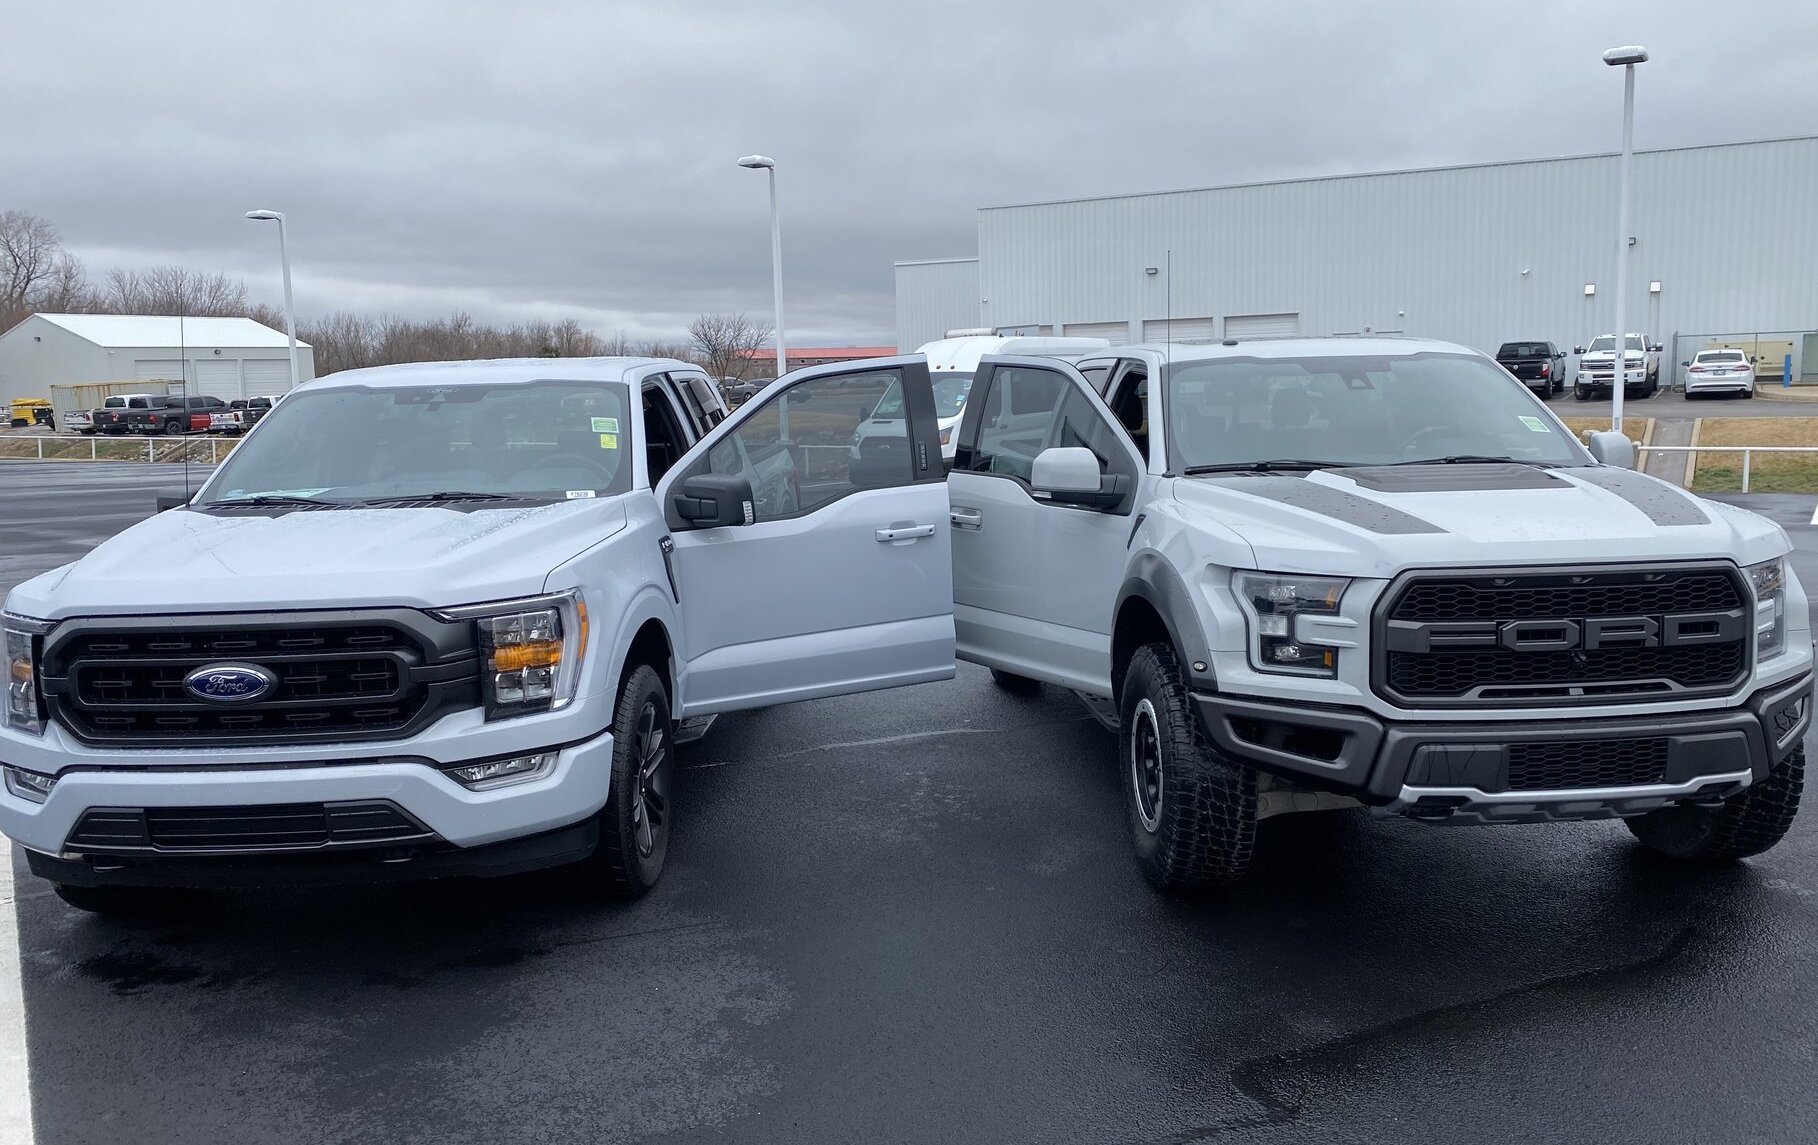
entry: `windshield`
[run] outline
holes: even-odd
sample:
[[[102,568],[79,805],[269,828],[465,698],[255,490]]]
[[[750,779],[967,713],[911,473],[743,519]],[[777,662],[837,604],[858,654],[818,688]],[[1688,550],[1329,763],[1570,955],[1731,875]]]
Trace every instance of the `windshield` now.
[[[536,500],[617,494],[630,488],[632,439],[626,387],[617,383],[543,381],[495,385],[348,387],[297,391],[275,407],[228,457],[204,491],[205,502],[268,495],[351,502],[419,498],[438,493],[467,492]]]
[[[1615,348],[1615,337],[1611,334],[1594,339],[1587,350],[1591,353],[1613,353]],[[1637,335],[1630,335],[1627,340],[1627,352],[1645,351],[1643,339]]]
[[[1436,353],[1391,357],[1228,358],[1177,364],[1168,371],[1166,391],[1170,461],[1175,469],[1214,465],[1241,465],[1275,459],[1307,459],[1333,465],[1377,465],[1465,456],[1503,458],[1530,463],[1585,465],[1587,456],[1527,390],[1501,368],[1476,357]]]

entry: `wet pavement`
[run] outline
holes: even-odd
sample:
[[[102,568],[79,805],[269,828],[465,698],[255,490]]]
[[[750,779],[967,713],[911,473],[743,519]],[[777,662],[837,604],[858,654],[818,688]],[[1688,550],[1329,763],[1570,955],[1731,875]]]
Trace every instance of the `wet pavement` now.
[[[965,665],[953,682],[726,716],[683,757],[669,869],[653,895],[630,905],[603,903],[559,875],[384,889],[210,895],[157,922],[108,922],[72,911],[15,866],[33,1097],[39,1142],[582,1142],[1797,1141],[1817,1138],[1818,823],[1809,812],[1780,847],[1745,865],[1686,870],[1642,854],[1619,823],[1452,829],[1341,812],[1268,821],[1256,876],[1235,892],[1176,900],[1148,889],[1129,858],[1110,737],[1064,692],[1013,698]],[[35,472],[0,463],[1,584],[151,510],[145,475]],[[1770,512],[1794,533],[1801,576],[1818,586],[1811,497],[1726,497]],[[56,520],[31,527],[32,558],[14,552],[17,524],[48,504]]]

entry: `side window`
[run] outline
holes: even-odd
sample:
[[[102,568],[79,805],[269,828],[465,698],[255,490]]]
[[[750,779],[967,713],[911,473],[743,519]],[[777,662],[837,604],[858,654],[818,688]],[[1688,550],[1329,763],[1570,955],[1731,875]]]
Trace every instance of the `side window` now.
[[[860,490],[909,484],[913,480],[910,427],[905,416],[900,371],[892,369],[858,374],[842,374],[796,383],[772,399],[707,453],[708,471],[743,476],[751,482],[758,522],[806,514]]]
[[[1091,450],[1097,458],[1103,471],[1113,472],[1128,470],[1128,452],[1119,446],[1116,431],[1092,405],[1084,394],[1075,389],[1070,391],[1065,399],[1048,445],[1052,447],[1083,447]]]
[[[1104,396],[1111,371],[1115,363],[1107,360],[1097,362],[1083,362],[1076,368],[1098,395]]]
[[[1001,365],[993,370],[981,413],[976,443],[963,467],[970,471],[1011,476],[1027,482],[1032,478],[1033,461],[1047,442],[1068,389],[1064,377],[1051,371]]]
[[[688,417],[694,429],[693,439],[698,440],[712,425],[707,416],[693,387],[691,379],[685,375],[670,375],[672,385],[681,398]]]
[[[659,382],[648,382],[642,389],[646,458],[650,481],[653,487],[686,450],[690,439],[684,434],[678,421],[671,399],[665,392],[667,387]]]
[[[1146,461],[1149,457],[1147,413],[1148,409],[1148,385],[1146,368],[1140,364],[1127,363],[1108,398],[1110,408]]]

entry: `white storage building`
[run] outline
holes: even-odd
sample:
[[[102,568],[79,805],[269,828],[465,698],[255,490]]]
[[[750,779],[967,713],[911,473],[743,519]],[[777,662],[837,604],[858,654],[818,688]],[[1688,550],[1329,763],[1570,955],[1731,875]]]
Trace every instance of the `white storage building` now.
[[[1365,174],[979,209],[977,258],[896,264],[898,343],[905,351],[954,327],[1105,336],[1121,341],[1259,336],[1394,333],[1456,341],[1492,352],[1505,340],[1548,340],[1570,347],[1614,328],[1618,162],[1612,154]],[[1687,356],[1707,340],[1759,338],[1764,374],[1778,378],[1783,354],[1792,353],[1795,379],[1818,382],[1818,136],[1636,152],[1632,177],[1626,329],[1650,334]]]
[[[247,318],[73,314],[34,314],[0,336],[0,405],[15,398],[48,397],[53,384],[104,382],[186,383],[192,393],[216,396],[224,400],[279,395],[291,388],[288,335]],[[300,380],[314,378],[313,350],[301,341],[298,345],[298,371]]]

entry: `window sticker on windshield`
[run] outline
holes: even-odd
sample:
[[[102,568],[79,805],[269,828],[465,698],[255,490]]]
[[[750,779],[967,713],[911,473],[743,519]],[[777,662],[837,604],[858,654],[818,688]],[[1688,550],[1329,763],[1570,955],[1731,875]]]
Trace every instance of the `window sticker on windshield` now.
[[[618,438],[616,432],[612,433],[600,433],[599,438],[600,448],[603,450],[616,450],[618,447]],[[601,420],[613,420],[611,419],[595,419],[596,423]]]
[[[1537,417],[1524,415],[1520,417],[1520,421],[1531,430],[1537,432],[1544,433],[1548,432],[1549,428],[1543,420]]]
[[[592,429],[595,433],[616,435],[618,431],[618,423],[616,417],[592,417],[591,422]],[[614,448],[617,446],[607,446],[603,444],[603,448]]]
[[[591,489],[585,489],[581,490],[567,490],[565,494],[566,499],[591,499],[596,497],[596,491]]]

